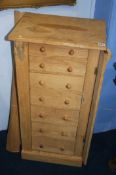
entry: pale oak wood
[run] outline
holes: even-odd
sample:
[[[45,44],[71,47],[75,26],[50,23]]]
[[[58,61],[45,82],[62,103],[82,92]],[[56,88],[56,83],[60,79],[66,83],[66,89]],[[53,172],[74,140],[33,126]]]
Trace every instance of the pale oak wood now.
[[[81,95],[83,90],[84,81],[84,77],[80,77],[76,76],[78,77],[71,76],[73,77],[61,75],[47,74],[30,73],[30,89],[33,91],[37,91],[35,92],[41,91],[45,92],[45,96],[46,95],[46,91],[55,91],[60,94],[65,93],[70,93],[71,95],[74,94]]]
[[[13,73],[12,88],[11,103],[11,107],[10,116],[8,130],[7,139],[6,150],[13,152],[19,152],[20,150],[21,141],[20,138],[20,134],[19,117],[18,107],[17,94],[16,83],[15,70],[13,70],[12,75]],[[15,24],[19,21],[24,14],[25,13],[15,12],[14,17]],[[13,66],[14,68],[12,69],[15,69],[15,67]]]
[[[86,64],[84,64],[80,62],[77,61],[77,57],[76,59],[72,58],[57,56],[56,57],[52,56],[54,57],[40,56],[38,54],[38,58],[37,56],[31,56],[29,57],[30,61],[30,71],[33,72],[37,73],[38,71],[38,73],[55,74],[62,74],[72,76],[70,75],[75,76],[79,75],[80,76],[84,76],[86,71]]]
[[[82,102],[80,112],[79,121],[77,122],[79,122],[77,131],[77,135],[75,149],[75,154],[78,156],[82,156],[82,153],[84,144],[84,140],[86,132],[88,119],[89,114],[90,110],[91,103],[93,92],[94,85],[96,76],[95,72],[95,68],[98,66],[99,54],[100,52],[97,50],[89,50],[89,55],[87,67],[87,71],[85,76],[85,80],[83,92],[82,97],[83,95]]]
[[[53,0],[55,1],[51,0],[19,0],[21,1],[17,0],[13,1],[15,0],[3,0],[1,1],[0,2],[0,9],[9,8],[14,8],[21,7],[19,8],[26,7],[35,7],[46,6],[55,5],[59,5],[63,4],[66,5],[64,4],[69,5],[74,5],[76,1],[77,0]]]
[[[108,62],[110,58],[111,60],[111,52],[109,50],[106,52],[101,52],[100,57],[98,70],[98,74],[96,79],[96,83],[95,84],[93,97],[92,102],[90,113],[88,124],[88,128],[87,131],[85,141],[83,152],[83,162],[86,166],[89,150],[92,136],[95,120],[95,119],[98,107],[100,95],[103,80],[106,67],[106,66]]]
[[[69,47],[88,48],[102,50],[106,50],[106,39],[105,26],[105,22],[103,21],[97,20],[83,19],[71,17],[65,17],[49,15],[37,14],[39,15],[28,13],[26,13],[21,20],[10,34],[9,33],[8,39],[10,40],[14,40],[26,42],[37,43],[43,43],[54,45],[71,46]]]
[[[44,43],[45,44],[39,44],[29,43],[29,55],[34,56],[39,56],[50,57],[51,59],[57,57],[60,59],[61,56],[63,61],[64,57],[68,57],[73,60],[73,59],[78,62],[82,62],[85,63],[87,62],[88,54],[88,50],[86,49],[82,49],[74,47],[57,46],[53,45],[49,45]]]
[[[30,110],[30,100],[29,93],[30,95],[29,88],[29,79],[28,62],[28,43],[15,42],[14,45],[15,62],[16,70],[17,86],[18,94],[19,112],[20,118],[21,136],[22,146],[24,149],[31,150],[31,127]]]
[[[22,110],[25,114],[25,119],[30,126],[28,125],[29,132],[27,136],[32,136],[31,145],[32,143],[32,148],[27,152],[27,148],[23,148],[22,155],[23,158],[37,160],[42,160],[48,162],[61,163],[73,165],[77,166],[82,164],[82,160],[87,156],[87,151],[84,152],[84,140],[86,137],[87,130],[92,130],[87,128],[89,115],[93,98],[95,83],[97,77],[96,70],[97,66],[100,64],[99,59],[103,59],[98,55],[102,50],[106,51],[105,38],[105,26],[104,22],[94,20],[60,17],[45,15],[33,15],[28,13],[18,24],[10,36],[15,36],[15,40],[25,41],[29,42],[29,47],[27,54],[29,58],[29,62],[22,64],[26,69],[26,75],[28,71],[27,81],[30,91],[28,91],[21,89],[19,95],[20,95],[25,96],[25,102],[30,102],[26,105],[26,109],[30,109],[30,115],[28,110],[26,115],[25,109]],[[68,72],[71,73],[73,69],[70,65],[72,61],[74,65],[77,64],[79,69],[78,74],[63,74],[63,71],[55,72],[57,66],[53,69],[54,66],[53,61],[61,68],[63,60],[71,60],[68,68]],[[20,63],[24,61],[24,57],[23,53],[24,47],[21,42],[18,46],[17,52]],[[41,71],[41,72],[35,67],[40,57],[43,62],[39,66],[43,69],[48,64],[47,60],[49,57],[49,72]],[[75,88],[71,91],[71,86],[76,87],[76,81],[74,84],[74,78],[77,78],[78,84],[77,91]],[[70,82],[65,91],[64,84],[68,79],[69,78]],[[22,30],[26,40],[19,34],[19,29]],[[67,124],[67,114],[71,115],[70,119]],[[80,88],[81,81],[83,77],[84,84]],[[65,159],[62,150],[66,154],[70,154],[70,156],[66,155]],[[65,119],[63,116],[63,122],[60,118],[66,113]],[[20,74],[20,81],[24,80]],[[83,64],[85,67],[83,73],[82,69]],[[30,64],[34,69],[35,70],[30,69]],[[44,87],[46,80],[48,84]],[[75,37],[70,38],[74,33]],[[67,133],[62,132],[63,128]],[[31,65],[35,61],[34,67]],[[76,111],[78,112],[77,119],[76,116]],[[39,86],[37,85],[36,78],[38,82]],[[28,93],[28,97],[24,95]],[[66,98],[70,96],[70,100]],[[45,129],[45,133],[41,132]],[[67,135],[68,131],[72,131]],[[62,106],[62,101],[65,102]],[[58,121],[57,126],[55,122]],[[52,70],[50,72],[50,66]],[[59,76],[59,82],[57,81]],[[18,103],[22,106],[22,103]],[[51,152],[56,152],[56,154]],[[28,37],[25,35],[28,34]],[[63,147],[64,144],[65,150]]]
[[[38,136],[32,135],[32,150],[35,150],[47,152],[55,153],[63,155],[65,154],[68,155],[74,155],[74,148],[75,140],[56,138],[44,136],[40,136],[40,135]]]
[[[64,124],[58,125],[57,123],[53,124],[48,122],[32,122],[32,135],[35,136],[46,136],[52,138],[54,138],[64,140],[73,140],[74,142],[76,134],[77,126],[69,124],[70,125],[62,125]]]
[[[77,157],[68,155],[62,155],[55,153],[57,154],[53,153],[46,152],[38,151],[40,152],[36,151],[30,151],[22,150],[22,158],[32,160],[45,162],[49,162],[47,163],[52,162],[58,164],[60,164],[72,166],[80,166],[78,167],[82,166],[82,159],[81,157]]]
[[[77,126],[78,123],[79,111],[75,110],[63,109],[51,108],[53,107],[49,108],[45,107],[36,105],[36,106],[31,105],[31,119],[33,123],[33,121],[36,122],[45,122],[54,124],[58,123],[57,124],[65,126],[74,125],[72,126]]]
[[[20,133],[19,118],[18,106],[17,101],[17,96],[16,85],[16,81],[14,75],[15,77],[14,70],[13,72],[13,77],[12,88],[11,103],[10,117],[9,122],[8,130],[7,139],[6,150],[12,152],[19,152],[20,148],[21,141],[20,138]]]
[[[72,94],[68,92],[66,92],[58,93],[57,90],[49,89],[45,90],[47,91],[42,91],[44,90],[40,88],[35,90],[33,87],[31,87],[30,92],[30,103],[33,105],[37,105],[47,107],[52,107],[62,109],[62,108],[67,109],[78,110],[80,109],[81,101],[82,98],[81,95],[78,95],[75,93],[76,94],[72,93]]]

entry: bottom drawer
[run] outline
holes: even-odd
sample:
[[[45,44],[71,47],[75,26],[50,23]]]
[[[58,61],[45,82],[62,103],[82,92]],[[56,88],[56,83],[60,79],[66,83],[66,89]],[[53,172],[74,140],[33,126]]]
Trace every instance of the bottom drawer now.
[[[44,136],[32,136],[32,149],[34,150],[45,151],[54,153],[65,154],[70,155],[74,155],[74,141],[70,140],[72,141],[68,140],[62,140],[54,138],[52,138]]]

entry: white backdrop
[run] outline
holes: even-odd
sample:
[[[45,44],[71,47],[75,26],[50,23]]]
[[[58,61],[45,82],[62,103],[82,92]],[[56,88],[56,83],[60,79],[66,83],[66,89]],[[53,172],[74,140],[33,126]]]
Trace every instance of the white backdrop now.
[[[7,129],[8,119],[9,115],[10,101],[11,81],[12,77],[12,66],[11,55],[10,42],[9,42],[4,39],[5,37],[12,28],[14,24],[14,11],[15,10],[12,9],[8,10],[0,11],[0,130],[4,130]],[[17,10],[24,11],[28,11],[36,13],[40,13],[53,14],[68,16],[81,17],[88,18],[92,18],[94,14],[95,0],[76,0],[78,1],[76,6],[61,6],[47,7],[43,7],[36,9],[31,8],[25,9],[19,9]]]

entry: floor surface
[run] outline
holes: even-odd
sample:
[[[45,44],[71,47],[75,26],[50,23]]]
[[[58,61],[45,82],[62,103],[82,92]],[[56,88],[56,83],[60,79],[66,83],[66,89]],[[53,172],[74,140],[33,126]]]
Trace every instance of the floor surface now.
[[[116,130],[112,130],[114,131],[105,132],[105,133],[94,134],[92,140],[91,147],[90,151],[87,165],[80,168],[67,166],[59,165],[52,164],[26,160],[22,160],[19,154],[12,153],[5,151],[6,139],[6,133],[8,132],[4,131],[0,132],[0,175],[109,175],[116,174],[109,171],[108,166],[108,162],[111,157],[112,159],[112,156],[116,155]]]

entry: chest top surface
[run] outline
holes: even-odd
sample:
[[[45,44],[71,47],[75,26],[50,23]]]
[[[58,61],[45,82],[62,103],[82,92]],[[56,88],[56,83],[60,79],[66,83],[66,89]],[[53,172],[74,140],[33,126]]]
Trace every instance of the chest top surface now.
[[[89,19],[85,19],[70,17],[66,17],[50,15],[48,15],[27,13],[26,12],[21,19],[10,33],[8,36],[8,39],[14,41],[18,41],[36,43],[43,43],[57,45],[69,46],[73,47],[86,48],[91,49],[106,50],[106,26],[104,21]]]

